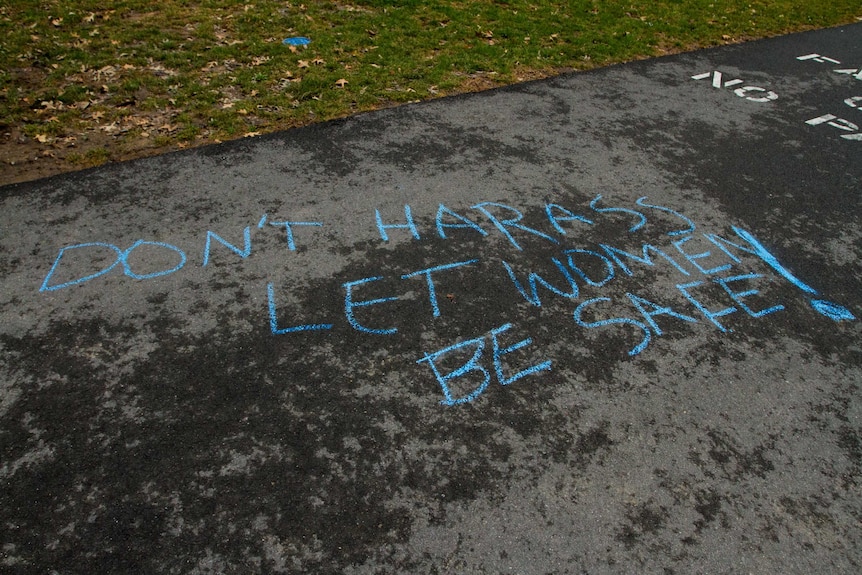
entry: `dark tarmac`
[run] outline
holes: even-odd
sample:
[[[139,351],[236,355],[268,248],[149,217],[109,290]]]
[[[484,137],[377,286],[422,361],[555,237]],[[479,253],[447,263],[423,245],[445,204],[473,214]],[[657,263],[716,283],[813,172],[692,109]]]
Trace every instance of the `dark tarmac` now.
[[[862,164],[862,23],[630,64],[351,117],[341,121],[0,188],[0,570],[4,573],[345,573],[571,574],[634,573],[862,573],[862,297],[860,202]]]

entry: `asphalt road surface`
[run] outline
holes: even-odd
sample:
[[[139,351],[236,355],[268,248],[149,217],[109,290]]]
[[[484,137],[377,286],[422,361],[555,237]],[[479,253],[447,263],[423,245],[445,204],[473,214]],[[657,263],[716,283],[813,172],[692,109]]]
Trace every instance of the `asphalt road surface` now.
[[[628,64],[373,113],[287,132],[0,188],[0,571],[16,573],[507,573],[859,573],[862,569],[862,297],[860,203],[862,167],[862,24]]]

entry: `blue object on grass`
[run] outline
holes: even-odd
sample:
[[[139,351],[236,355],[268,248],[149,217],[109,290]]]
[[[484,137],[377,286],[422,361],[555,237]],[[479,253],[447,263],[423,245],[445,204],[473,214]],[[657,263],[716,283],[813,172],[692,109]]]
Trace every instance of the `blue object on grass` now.
[[[310,43],[311,41],[308,37],[292,37],[284,39],[283,43],[288,45],[295,46],[306,45]]]

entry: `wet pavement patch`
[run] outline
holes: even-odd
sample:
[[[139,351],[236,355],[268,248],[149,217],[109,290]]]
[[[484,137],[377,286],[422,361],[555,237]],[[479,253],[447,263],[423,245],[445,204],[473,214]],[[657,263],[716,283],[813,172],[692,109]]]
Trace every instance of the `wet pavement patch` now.
[[[856,572],[860,569],[860,386],[862,379],[859,195],[862,167],[862,24],[641,62],[357,116],[342,121],[2,188],[0,218],[0,562],[7,573],[232,573],[265,572],[359,573]]]

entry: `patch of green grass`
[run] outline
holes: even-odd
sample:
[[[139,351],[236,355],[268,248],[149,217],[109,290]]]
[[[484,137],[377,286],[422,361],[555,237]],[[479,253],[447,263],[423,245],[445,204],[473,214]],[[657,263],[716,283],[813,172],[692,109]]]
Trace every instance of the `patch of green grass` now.
[[[108,150],[102,147],[90,148],[86,153],[72,153],[67,157],[67,161],[76,166],[81,168],[97,166],[106,163],[110,157]]]
[[[93,0],[8,0],[0,10],[0,125],[17,126],[27,134],[48,134],[45,119],[63,113],[83,131],[110,130],[137,114],[149,118],[154,140],[164,144],[235,137],[333,118],[386,105],[494,86],[571,69],[582,69],[673,52],[852,22],[862,16],[860,0],[805,2],[798,0],[579,0],[538,2],[527,0],[468,1],[412,0],[393,2],[381,0],[306,1],[164,0],[119,0],[109,5]],[[312,39],[307,47],[291,48],[281,41],[296,35]]]

